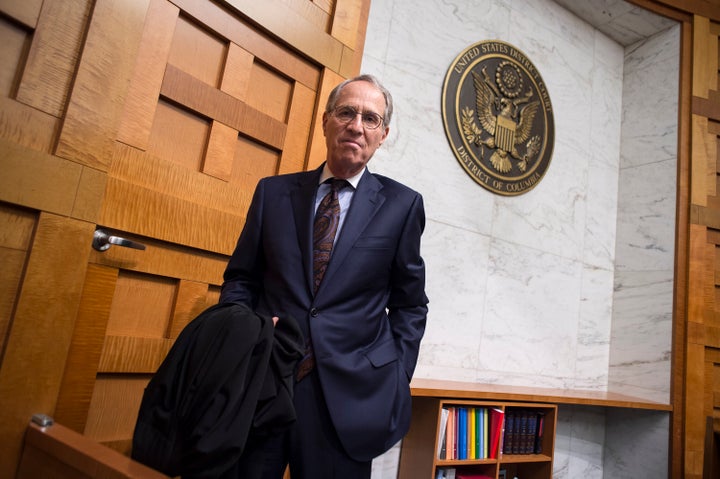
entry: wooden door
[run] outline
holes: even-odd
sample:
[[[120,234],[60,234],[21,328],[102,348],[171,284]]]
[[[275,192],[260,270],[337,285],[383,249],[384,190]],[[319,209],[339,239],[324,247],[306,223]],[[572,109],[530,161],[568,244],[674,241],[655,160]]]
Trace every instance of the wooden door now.
[[[255,184],[260,177],[316,167],[325,158],[320,121],[325,98],[335,83],[359,71],[369,0],[217,0],[0,0],[0,223],[0,355],[0,477],[13,477],[25,426],[33,413],[44,413],[98,441],[127,453],[143,389],[182,328],[203,309],[217,302],[223,269],[240,231]],[[91,247],[96,230],[143,245],[145,250],[114,245],[101,252]]]

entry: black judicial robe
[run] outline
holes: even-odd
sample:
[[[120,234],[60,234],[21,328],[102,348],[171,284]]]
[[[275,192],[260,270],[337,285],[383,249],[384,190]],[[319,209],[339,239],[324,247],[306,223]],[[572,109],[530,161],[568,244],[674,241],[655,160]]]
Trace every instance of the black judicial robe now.
[[[271,319],[257,315],[247,306],[237,303],[223,303],[208,308],[185,327],[144,392],[133,437],[132,458],[168,475],[189,478],[216,478],[239,460],[251,430],[253,435],[276,434],[296,420],[292,400],[293,372],[305,344],[296,321],[285,317],[274,327]]]

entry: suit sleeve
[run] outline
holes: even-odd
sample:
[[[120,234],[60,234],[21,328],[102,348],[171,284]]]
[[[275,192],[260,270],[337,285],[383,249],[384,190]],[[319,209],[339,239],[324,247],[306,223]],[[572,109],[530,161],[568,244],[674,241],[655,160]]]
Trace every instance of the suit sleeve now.
[[[425,217],[423,199],[418,193],[411,206],[401,235],[397,253],[393,267],[391,282],[391,290],[388,305],[388,311],[391,327],[400,356],[403,361],[408,380],[412,377],[417,362],[420,344],[424,332],[428,310],[427,306],[428,300],[425,293],[425,265],[420,253],[421,236],[425,225]]]
[[[237,242],[235,249],[224,272],[222,288],[219,303],[233,302],[245,304],[255,310],[258,298],[261,293],[262,283],[263,260],[264,256],[262,248],[262,221],[264,186],[264,180],[260,180],[257,186],[246,217],[245,224]]]

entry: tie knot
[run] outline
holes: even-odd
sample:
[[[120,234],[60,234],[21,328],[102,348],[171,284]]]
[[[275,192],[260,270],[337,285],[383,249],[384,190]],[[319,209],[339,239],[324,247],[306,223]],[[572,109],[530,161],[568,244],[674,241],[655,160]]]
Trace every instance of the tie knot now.
[[[335,178],[331,178],[325,181],[325,183],[329,183],[329,184],[332,190],[337,191],[341,190],[343,188],[348,184],[347,180],[343,179]]]

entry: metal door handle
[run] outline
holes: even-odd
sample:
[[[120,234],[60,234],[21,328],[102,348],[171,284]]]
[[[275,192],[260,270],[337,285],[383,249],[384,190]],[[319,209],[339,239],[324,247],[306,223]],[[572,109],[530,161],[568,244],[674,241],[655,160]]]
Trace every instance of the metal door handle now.
[[[92,247],[98,251],[105,251],[110,248],[111,245],[116,245],[135,249],[144,250],[147,248],[143,244],[120,237],[110,235],[102,229],[99,229],[94,232]]]

